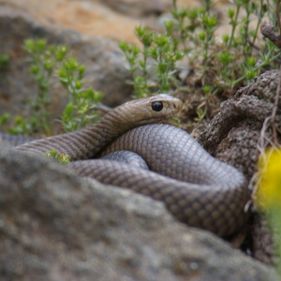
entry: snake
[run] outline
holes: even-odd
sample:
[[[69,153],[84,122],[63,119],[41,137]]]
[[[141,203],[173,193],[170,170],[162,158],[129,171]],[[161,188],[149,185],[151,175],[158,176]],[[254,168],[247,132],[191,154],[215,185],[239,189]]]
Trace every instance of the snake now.
[[[165,94],[159,94],[154,96],[130,101],[116,107],[103,116],[99,122],[76,131],[34,140],[14,147],[19,151],[44,155],[54,148],[58,153],[67,155],[71,161],[66,165],[79,176],[93,178],[105,184],[128,189],[162,202],[170,213],[181,222],[190,226],[204,229],[222,237],[228,237],[239,231],[246,221],[245,206],[249,198],[243,174],[238,170],[230,165],[215,158],[206,151],[192,136],[182,129],[170,124],[167,122],[182,110],[182,101],[175,97]],[[127,151],[131,156],[138,155],[142,160],[140,165],[134,165],[129,162],[120,162],[120,154],[115,161],[104,155],[118,154],[118,151]]]

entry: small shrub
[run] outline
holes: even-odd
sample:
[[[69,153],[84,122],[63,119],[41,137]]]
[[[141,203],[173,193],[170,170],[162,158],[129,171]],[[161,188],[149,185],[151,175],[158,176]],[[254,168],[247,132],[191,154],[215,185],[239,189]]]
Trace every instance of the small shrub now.
[[[37,88],[37,92],[33,99],[26,104],[29,107],[27,111],[31,112],[31,116],[12,116],[6,113],[0,116],[0,126],[7,128],[8,132],[12,134],[22,134],[26,135],[39,134],[49,135],[53,133],[52,121],[49,114],[52,87],[57,79],[67,91],[68,102],[62,114],[62,124],[65,131],[69,131],[78,129],[96,121],[98,118],[96,111],[96,106],[102,97],[101,93],[95,91],[91,88],[85,89],[83,83],[85,67],[77,62],[77,60],[69,55],[69,51],[67,47],[63,45],[58,45],[48,44],[45,39],[29,39],[24,42],[24,49],[29,56],[30,68],[30,72],[36,82]]]
[[[72,131],[84,127],[97,121],[98,117],[96,109],[96,105],[101,101],[102,95],[100,92],[95,91],[91,88],[85,88],[83,84],[83,79],[85,71],[85,67],[77,62],[77,60],[73,58],[67,58],[63,63],[61,67],[58,72],[58,76],[60,81],[63,86],[67,91],[68,95],[68,102],[63,112],[62,117],[62,121],[63,127],[65,131]]]
[[[229,34],[224,34],[220,39],[215,33],[219,23],[213,7],[214,1],[208,0],[202,1],[202,5],[198,8],[183,9],[178,7],[177,1],[173,0],[173,8],[170,15],[170,19],[166,21],[163,33],[155,32],[147,28],[141,27],[136,28],[136,33],[142,47],[122,42],[120,47],[128,61],[130,71],[133,77],[134,95],[139,97],[163,91],[177,91],[197,93],[205,98],[205,108],[197,109],[201,121],[207,115],[208,101],[215,95],[221,98],[231,95],[239,87],[245,85],[267,68],[276,65],[280,55],[280,50],[268,40],[262,43],[258,36],[262,20],[266,17],[273,22],[278,22],[276,10],[277,6],[277,1],[259,1],[239,0],[233,1],[233,6],[228,9],[227,14],[230,30]],[[178,79],[176,65],[183,57],[188,58],[189,64],[188,68],[192,70],[194,84],[190,83],[185,88]],[[151,68],[155,68],[155,78],[151,74]],[[209,94],[205,95],[206,86]],[[250,24],[255,20],[255,25]]]
[[[136,30],[136,35],[143,44],[143,48],[141,49],[135,45],[124,42],[120,42],[120,47],[128,61],[129,65],[129,69],[133,77],[134,96],[139,98],[147,96],[152,94],[152,92],[166,92],[170,90],[174,81],[173,75],[175,71],[175,63],[183,57],[183,53],[177,50],[176,49],[175,42],[169,33],[169,28],[165,34],[153,32],[147,28],[143,27],[138,27]],[[151,72],[152,62],[154,66],[155,79],[153,81],[150,77],[153,71]]]
[[[32,115],[31,118],[35,121],[28,120],[31,125],[31,133],[41,131],[45,134],[50,134],[51,126],[49,113],[50,99],[50,89],[52,82],[52,78],[60,63],[64,60],[66,56],[68,51],[65,46],[57,45],[48,45],[45,39],[39,39],[37,40],[29,39],[24,42],[24,48],[29,55],[30,61],[30,72],[34,78],[36,82],[37,86],[37,93],[34,98],[30,103]]]

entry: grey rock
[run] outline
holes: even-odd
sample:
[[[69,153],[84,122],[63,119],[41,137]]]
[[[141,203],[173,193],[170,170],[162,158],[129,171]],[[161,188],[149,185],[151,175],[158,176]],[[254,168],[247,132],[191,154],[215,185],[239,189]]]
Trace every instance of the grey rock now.
[[[20,135],[17,136],[4,133],[0,132],[0,143],[4,143],[13,146],[21,145],[22,144],[33,140],[34,139],[26,136]]]
[[[234,97],[222,103],[218,114],[212,119],[210,123],[205,125],[201,130],[197,137],[198,141],[201,142],[206,149],[217,157],[230,163],[238,168],[250,179],[255,171],[259,153],[258,149],[258,145],[260,138],[261,130],[265,119],[271,115],[277,88],[279,74],[276,70],[266,72],[259,77],[251,84],[239,90]],[[281,118],[278,114],[276,124],[279,130],[281,127]]]
[[[36,93],[36,85],[28,70],[28,58],[23,49],[23,43],[25,39],[32,38],[45,38],[49,43],[62,44],[69,46],[72,55],[76,57],[80,63],[84,64],[87,70],[85,79],[87,86],[91,86],[105,94],[104,103],[113,106],[121,103],[128,98],[131,93],[131,86],[127,83],[129,75],[125,65],[125,60],[119,48],[117,43],[109,39],[98,37],[89,37],[83,36],[76,32],[69,30],[62,30],[55,27],[45,26],[32,19],[29,14],[11,8],[0,4],[0,34],[1,38],[0,53],[4,53],[10,55],[11,61],[8,70],[0,73],[0,113],[7,111],[19,114],[26,108],[25,103],[29,100],[33,98]],[[49,109],[58,117],[65,103],[65,92],[60,85],[55,84],[51,92],[52,98],[52,105]]]
[[[250,182],[257,171],[257,163],[261,150],[271,145],[270,140],[273,138],[270,126],[264,131],[265,122],[270,117],[273,109],[277,92],[280,76],[280,70],[271,70],[262,74],[247,86],[240,89],[233,98],[229,99],[221,105],[219,113],[213,118],[209,124],[204,127],[198,135],[198,141],[202,143],[204,147],[218,158],[231,164],[241,170]],[[278,259],[273,243],[272,234],[268,227],[264,217],[254,211],[252,224],[249,229],[249,235],[253,241],[251,247],[254,257],[263,262],[269,264],[275,263]],[[278,132],[280,132],[281,126],[281,115],[280,110],[277,110],[277,115],[274,123]],[[278,140],[280,144],[280,135],[277,134]],[[279,109],[281,104],[281,100],[279,100]]]
[[[257,214],[254,217],[253,232],[252,230],[253,240],[253,251],[255,258],[256,259],[261,261],[266,264],[272,265],[273,264],[279,264],[280,262],[280,257],[278,257],[277,248],[277,244],[275,248],[273,236],[270,230],[269,222],[267,220],[264,216],[265,215]]]
[[[158,15],[163,13],[169,10],[172,6],[172,2],[168,0],[141,0],[143,1],[135,0],[102,0],[101,2],[104,4],[117,11],[125,14],[131,16],[143,17],[145,16]]]
[[[278,280],[274,271],[233,249],[220,239],[206,232],[193,229],[176,222],[166,211],[162,204],[125,190],[103,185],[93,180],[79,178],[56,163],[34,156],[17,152],[0,143],[0,280],[18,281],[33,280],[39,281],[86,280],[140,280],[155,281],[160,280],[227,281],[263,281]]]

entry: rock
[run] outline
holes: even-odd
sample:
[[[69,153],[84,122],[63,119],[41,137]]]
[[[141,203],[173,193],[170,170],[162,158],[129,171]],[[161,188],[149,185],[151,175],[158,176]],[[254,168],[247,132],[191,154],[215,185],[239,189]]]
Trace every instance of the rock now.
[[[82,280],[150,280],[156,280],[231,281],[262,281],[279,280],[273,270],[247,257],[237,250],[232,249],[223,241],[206,232],[189,228],[177,222],[167,213],[162,204],[128,191],[103,185],[93,180],[81,179],[57,164],[31,155],[20,153],[0,144],[0,280],[18,281],[37,280],[43,281]]]
[[[171,9],[172,5],[171,1],[167,0],[144,0],[140,1],[136,0],[103,0],[102,3],[119,12],[126,14],[130,16],[141,16],[158,15],[163,13]]]
[[[279,248],[278,247],[274,242],[272,232],[271,234],[269,223],[263,215],[257,214],[254,217],[253,229],[252,233],[253,237],[253,251],[255,258],[256,259],[261,261],[266,264],[270,265],[274,264],[278,264],[279,260],[278,259],[278,254],[275,250]]]
[[[203,144],[203,146],[218,158],[231,164],[243,172],[250,182],[257,170],[257,162],[261,151],[266,147],[272,145],[267,141],[272,139],[272,131],[270,127],[264,131],[265,122],[272,113],[280,77],[280,70],[272,70],[264,73],[255,79],[255,81],[247,86],[242,88],[236,93],[234,97],[228,100],[221,105],[220,112],[214,117],[210,123],[203,128],[198,136],[198,140]],[[259,214],[253,213],[253,222],[249,229],[249,233],[250,239],[254,242],[249,246],[255,258],[261,261],[270,264],[274,263],[277,259],[274,248],[271,231],[267,228],[267,224]],[[280,133],[281,125],[281,116],[279,110],[275,122],[276,129]],[[279,109],[281,104],[281,100],[279,100]],[[281,140],[279,135],[279,144]]]
[[[34,138],[26,137],[28,136],[19,135],[17,136],[4,133],[0,132],[0,143],[3,142],[1,143],[9,144],[11,146],[15,146],[20,145],[27,142],[34,140]]]
[[[11,59],[8,70],[1,73],[0,84],[0,113],[4,112],[23,113],[26,101],[33,98],[36,94],[36,85],[28,69],[28,59],[23,49],[23,43],[25,39],[32,38],[45,38],[49,43],[62,44],[69,46],[72,54],[77,57],[79,62],[85,65],[87,70],[85,79],[87,86],[92,86],[97,90],[102,91],[105,95],[104,102],[112,106],[122,103],[131,93],[132,88],[127,83],[129,75],[125,65],[125,60],[119,48],[117,43],[109,39],[98,37],[85,37],[73,31],[54,28],[40,24],[31,18],[30,15],[15,10],[5,6],[1,6],[0,11],[0,32],[3,44],[0,47],[0,53],[4,53],[9,55]],[[55,116],[59,116],[65,103],[65,91],[58,85],[54,85],[51,94],[53,98],[51,109]]]
[[[259,143],[261,131],[265,119],[271,115],[278,83],[279,72],[274,70],[265,72],[260,76],[254,82],[238,91],[233,98],[229,99],[222,104],[219,113],[212,119],[210,123],[205,125],[201,130],[197,138],[207,150],[221,159],[237,167],[250,179],[255,171],[259,153],[257,145]],[[281,117],[277,116],[277,125],[279,129],[281,125]]]

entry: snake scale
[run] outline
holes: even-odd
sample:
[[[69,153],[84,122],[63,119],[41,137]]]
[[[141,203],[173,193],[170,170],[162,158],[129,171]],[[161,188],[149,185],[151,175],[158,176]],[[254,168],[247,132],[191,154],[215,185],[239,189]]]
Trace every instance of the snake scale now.
[[[67,154],[72,161],[67,165],[81,176],[92,177],[104,183],[126,188],[163,202],[168,210],[179,220],[191,226],[203,228],[224,237],[236,233],[246,220],[244,207],[248,199],[248,194],[243,175],[236,169],[214,158],[207,152],[185,131],[164,123],[181,110],[182,104],[179,99],[164,94],[128,102],[114,109],[108,113],[95,125],[81,129],[77,131],[36,140],[17,146],[16,150],[44,154],[54,148],[60,153]],[[133,165],[107,159],[92,159],[119,150],[130,151],[141,156],[145,162],[142,168]]]

